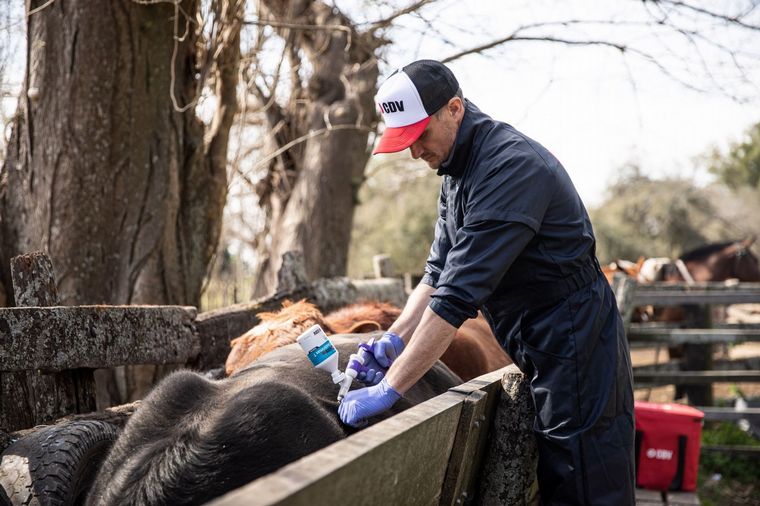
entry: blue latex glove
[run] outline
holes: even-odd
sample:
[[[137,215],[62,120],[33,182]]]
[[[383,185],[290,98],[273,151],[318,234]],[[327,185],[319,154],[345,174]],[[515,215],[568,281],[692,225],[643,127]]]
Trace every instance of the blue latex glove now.
[[[390,366],[401,353],[404,348],[404,342],[398,335],[392,332],[385,332],[381,338],[376,341],[372,340],[367,343],[369,346],[369,351],[364,347],[360,347],[359,352],[364,360],[364,365],[358,369],[357,379],[363,383],[369,385],[375,385],[379,383],[384,376]]]
[[[341,402],[338,408],[338,412],[341,419],[344,423],[353,427],[358,427],[366,424],[367,419],[388,410],[397,401],[401,398],[401,395],[388,384],[387,379],[383,378],[378,384],[365,388],[349,392]]]

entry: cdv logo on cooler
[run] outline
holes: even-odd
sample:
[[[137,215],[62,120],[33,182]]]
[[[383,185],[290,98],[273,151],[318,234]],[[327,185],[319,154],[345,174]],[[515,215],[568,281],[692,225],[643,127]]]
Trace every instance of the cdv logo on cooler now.
[[[673,450],[661,449],[650,448],[646,450],[646,457],[650,459],[663,460],[671,460],[673,456]]]

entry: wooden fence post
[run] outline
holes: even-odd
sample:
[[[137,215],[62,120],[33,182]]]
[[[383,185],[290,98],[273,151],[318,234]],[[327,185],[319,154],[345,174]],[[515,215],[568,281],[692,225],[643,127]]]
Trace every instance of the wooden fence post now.
[[[615,273],[613,277],[612,287],[627,336],[629,329],[633,313],[635,307],[633,300],[637,283],[633,279],[626,275],[621,273]]]
[[[709,371],[713,369],[713,344],[699,344],[685,343],[683,347],[684,353],[681,364],[681,371]],[[688,328],[695,328],[708,329],[712,328],[711,310],[709,305],[685,305],[684,310],[685,318]],[[689,404],[693,406],[711,406],[713,402],[712,384],[707,385],[686,385],[682,387],[688,398]],[[676,391],[680,390],[678,385]]]
[[[391,256],[384,254],[373,255],[373,266],[374,276],[377,278],[382,278],[393,277],[394,271]]]
[[[95,388],[92,369],[78,369],[48,374],[43,374],[38,371],[29,371],[9,373],[0,373],[0,428],[7,431],[13,431],[52,421],[60,417],[74,413],[83,413],[95,410]],[[44,253],[37,252],[18,256],[11,259],[11,274],[16,306],[54,306],[59,304],[51,260]]]
[[[531,505],[537,502],[537,486],[536,473],[538,454],[533,427],[535,416],[535,410],[529,388],[529,382],[514,364],[507,368],[501,383],[502,389],[492,427],[489,433],[486,453],[483,465],[476,503],[487,506],[494,505]]]

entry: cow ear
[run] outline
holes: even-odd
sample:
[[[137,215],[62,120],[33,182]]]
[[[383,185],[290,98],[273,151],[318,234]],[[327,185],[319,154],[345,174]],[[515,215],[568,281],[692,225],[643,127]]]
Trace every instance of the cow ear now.
[[[373,321],[367,320],[365,321],[357,322],[348,329],[347,329],[346,333],[366,333],[375,331],[382,330],[380,324]]]

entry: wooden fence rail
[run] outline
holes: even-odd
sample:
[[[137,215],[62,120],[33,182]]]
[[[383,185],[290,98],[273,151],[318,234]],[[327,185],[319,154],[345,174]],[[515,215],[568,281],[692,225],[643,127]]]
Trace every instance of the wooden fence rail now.
[[[713,282],[695,284],[667,283],[637,284],[631,288],[628,298],[631,305],[682,306],[686,317],[685,325],[690,328],[681,328],[660,324],[628,324],[627,334],[632,347],[650,346],[654,343],[666,343],[670,345],[683,345],[684,355],[681,364],[682,372],[655,372],[638,370],[635,378],[638,387],[644,384],[657,385],[668,384],[687,385],[684,389],[691,403],[707,406],[712,404],[712,382],[758,381],[750,371],[713,371],[713,344],[721,343],[760,342],[760,326],[755,324],[733,325],[725,324],[713,325],[709,306],[760,302],[760,283]]]
[[[99,368],[131,364],[184,364],[199,353],[199,338],[194,329],[195,307],[167,306],[61,306],[53,307],[0,308],[0,372],[34,370],[49,372],[80,368]]]
[[[756,342],[760,341],[760,329],[724,328],[699,329],[661,328],[643,328],[632,325],[628,335],[630,340],[636,342],[655,343],[680,344],[689,343],[702,344]]]
[[[715,383],[760,382],[760,371],[711,371],[643,371],[636,374],[635,381],[639,389],[641,384],[654,385],[679,384],[708,385]]]
[[[230,341],[242,334],[259,322],[258,313],[278,310],[285,300],[309,299],[326,312],[362,299],[377,300],[403,305],[406,297],[402,279],[351,280],[347,278],[320,279],[310,282],[304,278],[301,256],[289,252],[285,255],[276,293],[266,298],[198,315],[196,308],[180,306],[58,306],[52,265],[45,254],[37,252],[12,259],[15,300],[26,307],[0,308],[0,431],[10,432],[49,422],[66,415],[89,412],[95,410],[95,393],[92,369],[138,364],[178,364],[204,370],[223,365],[230,350]]]

